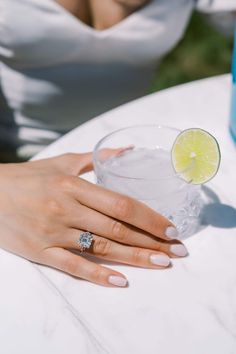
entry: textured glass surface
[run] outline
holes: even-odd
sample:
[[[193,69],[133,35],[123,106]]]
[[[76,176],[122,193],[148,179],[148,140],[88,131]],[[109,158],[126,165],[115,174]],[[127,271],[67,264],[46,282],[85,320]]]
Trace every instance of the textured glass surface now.
[[[154,126],[137,126],[124,129],[113,134],[104,139],[97,147],[94,154],[95,171],[97,178],[97,183],[109,189],[132,197],[143,202],[172,221],[176,225],[181,237],[186,237],[194,232],[199,223],[199,217],[203,203],[201,195],[201,187],[187,182],[178,174],[174,171],[171,160],[171,148],[179,132],[178,130],[170,128]],[[127,145],[133,144],[134,148],[126,151],[121,154],[112,156],[103,160],[103,148],[109,148]]]

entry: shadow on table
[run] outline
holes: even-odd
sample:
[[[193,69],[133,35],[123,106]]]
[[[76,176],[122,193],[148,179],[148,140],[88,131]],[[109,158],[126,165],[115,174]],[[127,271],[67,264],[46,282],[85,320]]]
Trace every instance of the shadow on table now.
[[[204,205],[203,209],[202,209],[200,217],[201,221],[201,226],[204,227],[210,225],[219,228],[232,228],[236,227],[236,209],[229,205],[221,203],[219,198],[216,193],[209,188],[204,186],[203,191],[208,200],[208,203]]]

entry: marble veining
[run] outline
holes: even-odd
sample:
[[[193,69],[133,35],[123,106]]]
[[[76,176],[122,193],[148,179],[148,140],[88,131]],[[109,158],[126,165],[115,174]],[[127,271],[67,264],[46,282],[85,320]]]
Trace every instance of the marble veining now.
[[[70,302],[69,299],[64,296],[62,291],[57,287],[55,285],[53,281],[44,273],[42,271],[39,266],[35,265],[37,270],[40,274],[42,277],[43,281],[45,281],[53,291],[55,295],[60,297],[66,308],[74,318],[75,320],[76,325],[78,328],[83,334],[83,335],[87,337],[89,343],[93,345],[93,349],[92,354],[95,350],[96,352],[97,353],[109,353],[109,351],[106,347],[105,343],[101,343],[99,339],[95,329],[92,328],[91,324],[88,324],[87,320],[83,316]],[[45,325],[44,330],[46,336],[50,336],[53,330],[49,331],[47,330]]]

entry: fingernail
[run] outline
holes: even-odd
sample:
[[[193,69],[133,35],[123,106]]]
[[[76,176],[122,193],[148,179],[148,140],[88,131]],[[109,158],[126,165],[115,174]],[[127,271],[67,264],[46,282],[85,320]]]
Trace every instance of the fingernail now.
[[[165,267],[169,265],[170,264],[170,260],[168,256],[162,255],[152,254],[150,257],[150,262],[153,264],[161,266],[165,266]]]
[[[178,232],[176,228],[172,226],[168,226],[170,227],[167,227],[165,234],[168,238],[175,239],[178,237]]]
[[[109,276],[108,280],[110,284],[121,287],[123,287],[127,285],[127,279],[123,278],[124,277],[114,276]]]
[[[118,154],[119,155],[120,155],[129,150],[135,149],[133,148],[136,146],[132,145],[131,145],[121,148]]]
[[[188,252],[185,246],[180,244],[175,244],[177,245],[171,245],[170,248],[171,253],[172,253],[177,256],[183,257],[187,255],[188,253]]]
[[[127,146],[122,148],[123,150],[127,150],[132,149],[136,146],[133,144],[131,144]]]

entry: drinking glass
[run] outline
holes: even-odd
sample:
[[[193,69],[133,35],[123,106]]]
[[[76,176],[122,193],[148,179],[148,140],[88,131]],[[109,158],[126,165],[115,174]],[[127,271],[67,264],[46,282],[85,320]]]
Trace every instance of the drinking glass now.
[[[176,173],[172,166],[171,157],[171,150],[176,138],[180,132],[178,129],[165,126],[153,125],[138,125],[125,128],[115,131],[101,139],[94,148],[93,157],[94,168],[98,184],[111,190],[127,195],[144,203],[169,219],[175,224],[179,232],[181,239],[193,233],[198,224],[200,212],[202,207],[200,187],[187,182],[183,178],[183,173]],[[117,154],[116,148],[129,147],[123,152]],[[107,158],[107,151],[110,151]],[[188,169],[193,168],[192,164]]]

